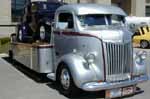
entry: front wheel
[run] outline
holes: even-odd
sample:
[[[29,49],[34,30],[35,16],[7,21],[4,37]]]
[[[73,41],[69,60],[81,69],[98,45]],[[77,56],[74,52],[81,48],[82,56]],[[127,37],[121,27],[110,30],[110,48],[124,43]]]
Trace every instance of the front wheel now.
[[[148,48],[149,46],[149,42],[144,40],[140,42],[140,47],[143,48]]]
[[[70,97],[73,96],[77,95],[79,91],[79,88],[77,88],[74,82],[69,69],[67,66],[64,65],[60,68],[59,75],[58,79],[59,78],[58,80],[60,81],[58,81],[60,85],[60,92],[66,96]]]

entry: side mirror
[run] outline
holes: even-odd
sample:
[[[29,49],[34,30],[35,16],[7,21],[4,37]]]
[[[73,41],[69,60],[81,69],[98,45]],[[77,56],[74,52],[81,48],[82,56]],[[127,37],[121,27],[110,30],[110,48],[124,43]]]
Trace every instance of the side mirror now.
[[[56,29],[64,30],[64,29],[68,28],[68,23],[66,22],[57,22],[56,25]]]

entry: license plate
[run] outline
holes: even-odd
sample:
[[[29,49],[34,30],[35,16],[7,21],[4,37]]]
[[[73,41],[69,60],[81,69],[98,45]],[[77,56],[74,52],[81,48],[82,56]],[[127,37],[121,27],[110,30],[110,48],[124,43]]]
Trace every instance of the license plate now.
[[[122,94],[124,96],[128,95],[133,94],[134,90],[134,88],[132,87],[125,87],[124,89],[123,87]]]
[[[120,97],[122,92],[122,88],[116,88],[114,89],[106,90],[105,97],[109,99],[109,98],[113,98]]]

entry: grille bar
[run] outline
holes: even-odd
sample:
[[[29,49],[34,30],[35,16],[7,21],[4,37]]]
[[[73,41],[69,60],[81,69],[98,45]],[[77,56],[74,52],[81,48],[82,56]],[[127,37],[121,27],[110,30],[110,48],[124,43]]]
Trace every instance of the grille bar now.
[[[106,53],[105,51],[106,65],[106,80],[111,81],[113,81],[124,80],[128,78],[128,75],[126,75],[131,73],[132,57],[132,47],[131,43],[122,44],[118,44],[110,43],[105,42],[104,44],[105,48],[104,46]]]

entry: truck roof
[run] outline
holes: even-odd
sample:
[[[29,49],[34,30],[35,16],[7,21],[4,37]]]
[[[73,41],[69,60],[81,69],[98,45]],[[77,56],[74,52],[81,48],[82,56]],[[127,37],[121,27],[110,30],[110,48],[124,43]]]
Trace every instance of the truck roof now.
[[[57,11],[57,12],[62,11],[68,11],[72,12],[72,10],[75,14],[79,15],[90,14],[114,14],[119,15],[126,16],[126,14],[121,8],[114,6],[107,5],[95,4],[68,4],[70,5],[65,5],[58,8]]]

